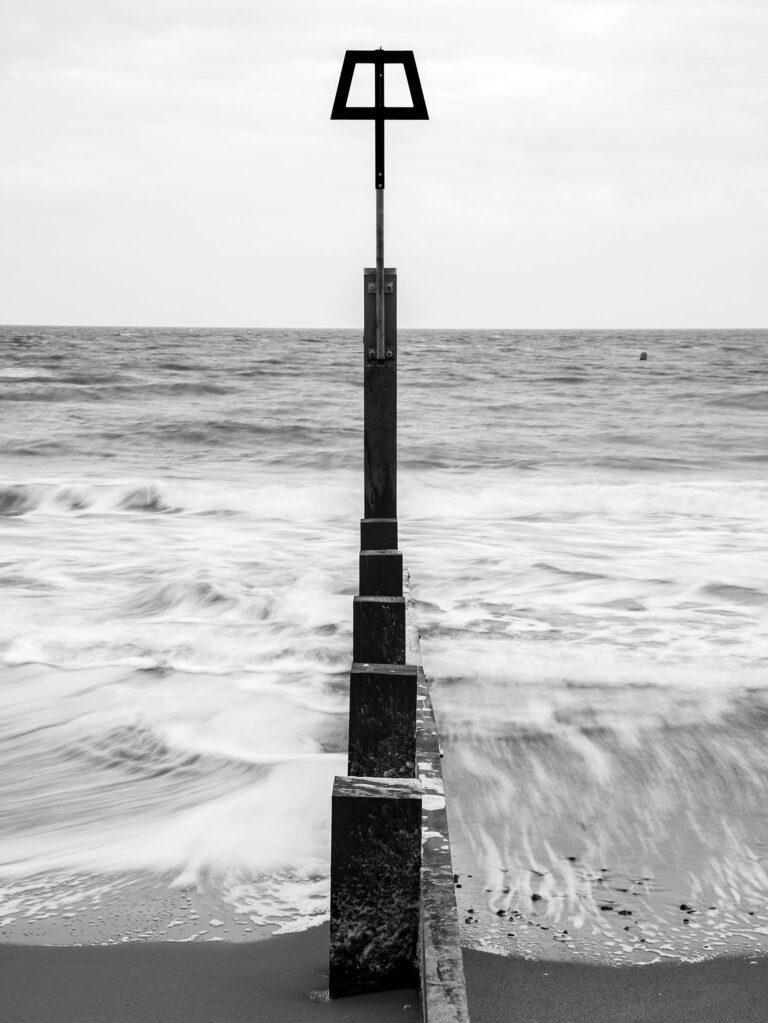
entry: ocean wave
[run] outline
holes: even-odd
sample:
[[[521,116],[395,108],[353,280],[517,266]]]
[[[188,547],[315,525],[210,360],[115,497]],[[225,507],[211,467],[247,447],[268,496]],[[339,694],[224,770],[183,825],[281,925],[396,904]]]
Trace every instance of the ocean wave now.
[[[717,407],[728,407],[761,411],[768,410],[768,390],[762,389],[746,393],[729,395],[708,401],[706,404]]]
[[[119,499],[118,507],[125,510],[157,513],[179,511],[179,507],[174,504],[160,486],[156,484],[149,484],[126,490],[128,491]]]
[[[8,483],[0,486],[0,518],[38,513],[57,514],[66,513],[87,514],[124,513],[226,515],[241,513],[302,519],[315,514],[319,503],[331,515],[347,515],[354,519],[356,508],[353,495],[357,488],[349,473],[340,472],[332,484],[317,474],[308,474],[303,486],[292,480],[273,477],[267,482],[255,480],[253,486],[209,485],[199,481],[178,482],[165,480],[133,481],[117,481],[108,483],[50,482]]]
[[[134,724],[125,724],[80,741],[77,746],[77,753],[91,760],[99,767],[110,769],[120,768],[131,774],[152,777],[180,769],[187,770],[199,759],[198,755],[184,751],[172,751],[168,744],[150,728]]]
[[[715,597],[731,604],[767,607],[768,603],[768,593],[752,587],[741,586],[725,583],[710,583],[701,588],[701,592],[706,595]]]
[[[85,386],[97,384],[115,384],[117,380],[121,380],[121,375],[114,373],[102,373],[90,371],[88,372],[74,373],[64,374],[57,377],[57,382],[65,384],[83,385]]]
[[[128,614],[144,615],[160,615],[172,610],[185,609],[189,611],[216,607],[223,608],[237,606],[237,600],[225,593],[221,587],[207,581],[172,580],[152,583],[131,597],[126,610]]]
[[[23,485],[0,488],[0,516],[12,516],[25,514],[36,505],[35,493],[32,489]]]
[[[234,389],[230,386],[210,382],[204,383],[180,382],[160,382],[141,386],[141,394],[192,395],[222,395],[231,393]]]
[[[15,366],[0,368],[0,382],[47,383],[53,378],[53,374],[47,371],[31,367]]]
[[[159,483],[103,485],[41,484],[17,484],[0,487],[0,516],[16,516],[39,512],[89,512],[123,511],[155,513],[181,510],[171,499],[167,489]]]
[[[30,441],[8,440],[0,442],[0,448],[7,456],[41,458],[53,455],[59,455],[65,452],[72,452],[72,445],[62,440],[42,439],[38,441]]]
[[[37,591],[50,591],[55,588],[52,583],[34,575],[10,570],[12,571],[0,571],[0,587],[16,588]]]
[[[533,567],[553,573],[569,577],[576,580],[602,580],[610,577],[602,573],[597,573],[580,570],[572,570],[566,569],[544,562],[535,562]]]
[[[76,385],[60,385],[49,380],[44,388],[31,388],[9,391],[3,394],[3,401],[12,402],[57,403],[91,401],[100,401],[109,398],[105,388],[86,391]],[[22,381],[26,384],[30,381]]]
[[[116,399],[145,401],[148,396],[163,397],[217,396],[229,394],[235,389],[230,386],[209,382],[164,381],[150,382],[137,376],[85,372],[60,375],[46,372],[24,373],[13,375],[7,372],[0,379],[0,387],[4,384],[3,401],[47,403],[110,401]]]
[[[318,445],[317,430],[301,424],[282,424],[262,423],[228,419],[214,420],[168,423],[159,423],[148,428],[147,432],[163,439],[166,443],[170,440],[179,441],[186,444],[219,446],[235,443],[240,439],[247,441],[259,440],[279,444],[281,449],[281,458],[286,445],[290,445],[301,452],[310,446],[316,452]],[[122,439],[122,434],[117,434],[115,439]]]
[[[198,797],[217,793],[228,778],[238,785],[244,781],[253,782],[267,775],[268,765],[228,756],[219,751],[201,751],[172,743],[159,731],[144,723],[126,723],[82,738],[68,750],[72,755],[86,760],[97,769],[128,775],[134,780],[141,778],[149,780],[171,776],[165,780],[172,782],[178,781],[188,789],[196,787]]]
[[[590,375],[585,374],[580,375],[565,375],[559,376],[543,377],[542,381],[546,383],[554,383],[577,384],[586,383],[591,381]]]
[[[139,788],[155,787],[158,797],[143,804],[137,797],[126,806],[114,793],[129,791],[127,783],[91,793],[90,811],[51,820],[46,829],[19,827],[0,836],[0,876],[22,877],[48,870],[117,871],[131,870],[174,871],[179,885],[193,885],[205,877],[247,872],[251,879],[279,871],[327,871],[330,831],[327,803],[334,778],[342,769],[347,757],[330,753],[308,762],[282,762],[265,769],[256,765],[234,789],[230,784],[216,791],[200,777],[204,789],[184,806],[181,768],[172,798],[162,789],[168,774],[138,780]],[[139,760],[118,756],[120,773],[128,766],[142,770]],[[162,747],[152,747],[153,756],[162,755]],[[136,754],[141,745],[127,747]],[[57,791],[52,778],[49,787]],[[114,743],[109,756],[114,759]]]
[[[534,476],[511,473],[427,473],[416,476],[403,473],[400,488],[405,523],[419,519],[442,521],[454,519],[514,519],[535,517],[554,519],[600,516],[609,519],[637,519],[640,524],[652,516],[689,517],[693,519],[765,519],[768,515],[768,484],[761,481],[717,480],[681,480],[672,478],[630,483],[612,480],[583,482],[575,477]]]
[[[475,633],[433,634],[422,632],[423,655],[431,676],[439,681],[433,697],[442,710],[445,726],[462,728],[471,720],[483,720],[483,726],[502,731],[517,718],[521,708],[511,705],[505,693],[512,689],[538,691],[543,685],[551,695],[571,689],[634,691],[653,691],[654,695],[642,696],[652,707],[661,698],[654,694],[664,691],[693,694],[701,701],[706,691],[736,692],[748,689],[763,690],[766,686],[765,666],[768,656],[765,640],[755,642],[755,649],[732,652],[715,647],[708,649],[703,641],[697,654],[687,649],[670,654],[660,643],[643,642],[640,636],[633,646],[586,644],[577,646],[562,639],[556,631],[527,638],[525,633],[491,636]],[[477,665],[482,663],[482,679],[477,681]]]

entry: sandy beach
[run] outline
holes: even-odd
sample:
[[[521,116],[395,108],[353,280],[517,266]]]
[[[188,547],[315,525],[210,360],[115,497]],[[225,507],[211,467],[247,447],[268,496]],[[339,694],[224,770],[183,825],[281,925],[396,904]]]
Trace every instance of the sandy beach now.
[[[254,942],[128,942],[117,945],[58,946],[0,944],[0,984],[3,1023],[253,1023],[257,1021],[415,1023],[421,1019],[419,991],[398,991],[332,1001],[327,1000],[328,925]],[[471,1023],[602,1023],[762,1023],[765,1017],[765,993],[768,988],[768,958],[722,958],[694,964],[659,963],[641,967],[614,967],[571,962],[534,961],[464,949],[464,959]]]
[[[765,1019],[765,995],[768,988],[768,958],[723,958],[697,963],[655,963],[647,966],[615,967],[572,962],[535,961],[467,950],[463,951],[471,1023],[501,1023],[510,1019],[520,1023],[691,1023],[758,1023]]]
[[[355,1021],[414,1023],[421,1018],[418,991],[398,991],[332,1001],[327,999],[329,926],[324,925],[302,932],[250,943],[212,942],[198,943],[136,942],[106,946],[0,945],[0,1017],[4,1023],[205,1023],[257,1023],[262,1020],[308,1023]]]

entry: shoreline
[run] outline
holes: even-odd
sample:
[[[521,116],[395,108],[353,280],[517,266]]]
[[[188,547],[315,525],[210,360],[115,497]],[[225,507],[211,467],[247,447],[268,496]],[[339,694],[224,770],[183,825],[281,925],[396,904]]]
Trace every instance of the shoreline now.
[[[421,1018],[418,990],[395,991],[328,1001],[329,925],[325,924],[306,931],[249,942],[127,942],[116,945],[49,946],[0,944],[0,995],[2,1023],[134,1023],[258,1023],[263,1020],[291,1023],[318,1023],[322,1021],[368,1021],[372,1023],[417,1023]]]
[[[499,1023],[512,1018],[518,1023],[669,1023],[759,1023],[766,1019],[765,995],[768,990],[768,957],[720,957],[696,963],[661,962],[644,965],[614,966],[575,962],[532,960],[464,949],[464,966],[471,1023]]]
[[[250,943],[320,925],[327,917],[327,913],[285,918],[261,919],[244,906],[236,906],[220,880],[209,878],[184,886],[175,883],[173,873],[123,872],[109,874],[43,873],[26,878],[0,878],[0,945],[20,945],[54,947],[79,946],[111,946],[134,942],[203,943],[207,942]]]

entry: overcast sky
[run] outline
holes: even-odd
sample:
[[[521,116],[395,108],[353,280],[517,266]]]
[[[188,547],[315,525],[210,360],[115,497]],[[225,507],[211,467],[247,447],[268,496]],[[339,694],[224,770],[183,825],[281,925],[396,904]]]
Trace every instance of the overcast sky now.
[[[3,0],[0,16],[0,322],[19,323],[275,326],[356,326],[361,322],[362,268],[374,262],[373,124],[328,119],[345,49],[413,49],[431,120],[387,124],[387,264],[398,267],[401,327],[767,327],[768,230],[768,3],[758,0],[295,0]]]

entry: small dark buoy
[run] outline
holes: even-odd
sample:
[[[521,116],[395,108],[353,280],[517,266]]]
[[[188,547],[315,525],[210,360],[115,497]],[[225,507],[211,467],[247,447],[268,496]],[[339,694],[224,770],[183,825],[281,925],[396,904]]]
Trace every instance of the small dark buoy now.
[[[642,361],[647,361],[648,355],[647,357],[647,352],[644,351],[640,353],[639,360]]]

